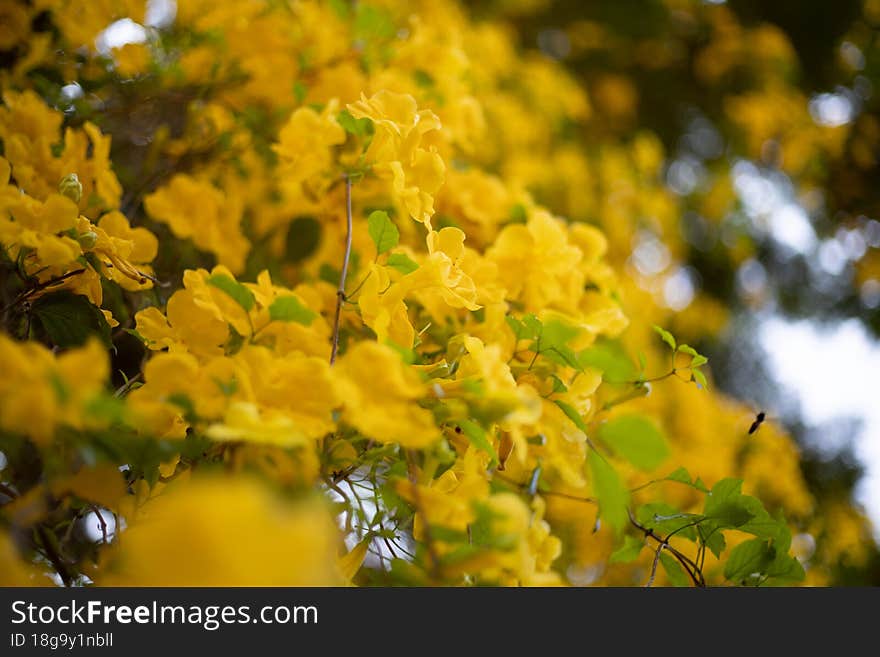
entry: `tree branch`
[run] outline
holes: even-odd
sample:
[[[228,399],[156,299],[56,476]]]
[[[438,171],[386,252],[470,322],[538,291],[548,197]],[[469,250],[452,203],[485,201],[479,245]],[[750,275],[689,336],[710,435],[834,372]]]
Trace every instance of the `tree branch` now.
[[[351,179],[350,175],[346,174],[345,178],[346,200],[346,242],[343,262],[338,289],[332,338],[332,344],[330,360],[331,365],[335,362],[338,346],[340,318],[342,305],[345,298],[345,285],[350,257],[352,240],[352,226]]]

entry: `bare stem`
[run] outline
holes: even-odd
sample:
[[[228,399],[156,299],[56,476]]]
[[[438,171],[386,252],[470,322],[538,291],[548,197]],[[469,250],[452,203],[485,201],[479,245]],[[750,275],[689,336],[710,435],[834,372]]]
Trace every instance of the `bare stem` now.
[[[345,298],[345,285],[350,257],[352,240],[352,226],[353,222],[352,215],[351,188],[352,184],[350,175],[345,175],[346,195],[346,219],[347,223],[345,252],[338,289],[332,338],[332,344],[330,360],[331,366],[335,361],[338,348],[340,317],[342,305]]]

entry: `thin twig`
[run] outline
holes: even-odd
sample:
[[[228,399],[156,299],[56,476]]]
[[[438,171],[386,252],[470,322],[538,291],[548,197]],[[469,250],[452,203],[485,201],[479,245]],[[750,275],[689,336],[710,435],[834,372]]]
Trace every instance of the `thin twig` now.
[[[0,492],[11,500],[19,497],[15,490],[5,484],[0,483]]]
[[[351,188],[352,184],[350,175],[345,175],[346,202],[346,222],[347,226],[346,235],[346,242],[343,262],[338,289],[332,338],[332,344],[330,360],[331,366],[335,361],[338,348],[340,318],[343,301],[345,300],[345,285],[352,244],[352,226],[353,222],[352,215]]]
[[[41,526],[36,530],[46,553],[48,559],[61,579],[64,586],[69,587],[72,585],[73,577],[70,572],[67,565],[56,548],[54,542],[50,539],[49,534],[45,527]]]
[[[645,586],[647,588],[651,587],[655,579],[658,564],[661,553],[665,546],[661,543],[657,547],[653,561],[649,579]]]
[[[646,537],[651,538],[659,543],[677,559],[697,587],[705,588],[705,581],[702,572],[695,562],[668,543],[668,537],[665,539],[655,534],[653,530],[642,525],[637,521],[630,510],[627,510],[631,524],[636,528],[643,532]]]
[[[101,529],[102,535],[103,544],[108,544],[108,528],[107,524],[102,515],[98,507],[94,503],[91,507],[93,512],[97,517]]]

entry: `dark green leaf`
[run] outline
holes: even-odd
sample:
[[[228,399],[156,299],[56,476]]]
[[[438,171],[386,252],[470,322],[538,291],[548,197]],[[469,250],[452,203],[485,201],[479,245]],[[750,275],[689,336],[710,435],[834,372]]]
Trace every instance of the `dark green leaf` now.
[[[729,580],[738,583],[747,578],[754,573],[759,574],[765,571],[775,558],[775,553],[764,539],[756,538],[744,542],[738,545],[731,551],[724,568],[724,576]]]
[[[601,425],[598,432],[599,438],[609,446],[617,454],[627,460],[635,466],[645,470],[652,470],[661,464],[669,455],[669,450],[665,437],[653,422],[641,415],[624,415],[613,419]]]
[[[110,347],[110,328],[102,312],[89,301],[87,297],[66,291],[44,295],[35,301],[31,307],[33,315],[52,343],[61,348],[79,346],[85,343],[90,336],[97,336],[106,346]]]

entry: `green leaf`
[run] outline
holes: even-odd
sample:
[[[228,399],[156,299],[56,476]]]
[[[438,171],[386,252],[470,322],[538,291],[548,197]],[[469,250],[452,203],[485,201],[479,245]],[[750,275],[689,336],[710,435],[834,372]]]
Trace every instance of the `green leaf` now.
[[[676,342],[674,338],[671,333],[656,325],[653,325],[654,332],[655,330],[661,338],[673,351],[676,350]]]
[[[359,137],[363,137],[372,133],[373,128],[372,119],[366,118],[357,119],[346,110],[343,110],[337,114],[336,119],[339,124],[346,132]]]
[[[707,363],[708,363],[708,359],[704,356],[700,354],[696,354],[698,355],[694,356],[691,362],[690,367],[695,368],[699,367]]]
[[[522,337],[527,338],[535,338],[541,335],[543,330],[543,324],[534,314],[528,313],[522,317],[522,321],[528,332]]]
[[[418,269],[419,265],[408,256],[402,253],[394,253],[389,255],[387,262],[387,265],[397,270],[406,275]]]
[[[622,381],[634,378],[635,370],[633,364],[619,344],[611,341],[597,342],[596,344],[578,353],[578,361],[583,368],[590,367],[602,371],[604,378],[613,381]]]
[[[724,575],[727,579],[738,583],[746,579],[754,573],[759,574],[765,571],[775,558],[775,553],[764,539],[756,538],[744,542],[738,545],[731,551],[724,568]]]
[[[211,276],[207,279],[207,283],[221,290],[229,296],[246,311],[250,311],[255,306],[255,298],[252,292],[246,287],[229,276],[224,274],[216,274]]]
[[[675,587],[688,587],[690,583],[689,578],[683,570],[679,562],[671,555],[663,551],[660,555],[660,561],[669,580]]]
[[[638,557],[645,545],[644,540],[628,535],[624,536],[624,544],[610,555],[609,563],[629,563],[633,561]]]
[[[699,369],[694,369],[691,373],[694,380],[703,388],[708,388],[708,384],[705,376]]]
[[[664,537],[674,533],[678,536],[691,540],[696,540],[697,534],[693,524],[702,517],[695,514],[683,512],[668,504],[667,503],[646,503],[637,509],[636,515],[638,522],[642,525],[653,530]]]
[[[576,409],[567,403],[560,400],[553,400],[554,402],[564,413],[582,432],[587,433],[587,426]]]
[[[625,526],[628,518],[627,509],[629,501],[629,492],[615,469],[600,455],[594,450],[590,450],[587,458],[591,474],[593,491],[598,501],[600,517],[618,534]]]
[[[704,541],[708,549],[713,553],[716,558],[720,558],[721,554],[726,548],[726,541],[722,532],[717,531],[705,537]]]
[[[693,348],[686,344],[682,344],[677,347],[677,351],[691,355],[693,358],[699,355],[697,351]]]
[[[516,339],[518,340],[523,339],[522,337],[525,330],[525,326],[521,321],[514,317],[510,315],[506,315],[504,319],[513,332]]]
[[[66,291],[43,295],[32,304],[31,310],[35,318],[53,344],[62,348],[79,346],[85,343],[90,336],[97,336],[107,347],[111,345],[110,327],[101,311],[89,301],[87,297]]]
[[[680,467],[664,478],[666,480],[685,484],[705,493],[709,493],[709,490],[698,477],[695,481],[691,479],[689,473],[684,467]]]
[[[498,462],[498,456],[493,446],[489,440],[485,432],[481,426],[469,420],[460,420],[458,424],[473,445],[489,454],[491,458],[490,468]]]
[[[517,203],[511,207],[509,217],[510,223],[526,223],[527,219],[527,212],[525,207],[521,204]]]
[[[580,371],[582,368],[576,354],[566,344],[579,334],[579,329],[567,325],[557,320],[553,320],[543,325],[532,349],[538,350],[541,355],[558,364],[571,367]]]
[[[308,92],[307,87],[302,81],[298,80],[293,83],[293,90],[294,96],[299,103],[303,102]]]
[[[309,326],[317,316],[316,313],[302,304],[296,296],[282,296],[276,298],[269,307],[270,319],[274,321],[295,322]]]
[[[652,470],[660,465],[669,455],[669,449],[665,437],[653,422],[641,415],[623,415],[615,418],[601,425],[598,432],[598,437],[604,442],[617,454],[631,463],[638,468],[645,470]]]
[[[368,226],[369,234],[377,248],[377,254],[382,254],[397,246],[399,239],[399,234],[398,230],[385,211],[373,211],[368,218]]]

